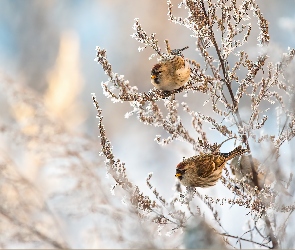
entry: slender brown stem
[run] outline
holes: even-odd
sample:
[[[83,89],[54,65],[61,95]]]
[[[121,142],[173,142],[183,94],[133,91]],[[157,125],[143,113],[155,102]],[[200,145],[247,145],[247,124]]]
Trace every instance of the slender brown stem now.
[[[210,32],[210,36],[220,62],[223,75],[224,75],[225,83],[229,92],[231,99],[233,103],[233,108],[238,121],[240,127],[243,128],[243,125],[241,117],[239,113],[238,104],[235,99],[234,96],[231,86],[231,83],[229,79],[228,74],[225,67],[225,61],[221,55],[221,53],[218,45],[216,41],[212,27],[212,25],[210,25],[210,21],[204,4],[204,1],[202,0],[201,3],[206,22]],[[278,242],[275,236],[271,226],[270,221],[265,211],[264,210],[263,214],[265,217],[265,223],[269,230],[269,236],[272,242],[273,246],[272,248],[278,248],[279,246]],[[251,165],[252,172],[254,185],[257,186],[260,191],[263,188],[259,185],[258,180],[258,175],[256,170],[255,170],[252,156],[250,153],[249,157]],[[243,141],[246,145],[249,152],[251,152],[250,146],[248,140],[247,134],[243,134],[242,137]]]
[[[241,117],[239,113],[238,104],[235,99],[234,96],[226,69],[225,68],[225,64],[224,60],[221,55],[220,50],[215,38],[214,33],[210,24],[208,15],[205,8],[204,1],[201,1],[202,5],[203,12],[210,32],[210,36],[212,40],[215,49],[220,62],[223,74],[225,79],[225,83],[229,92],[231,99],[233,103],[233,108],[237,117],[238,121],[240,127],[243,127],[243,125]],[[251,154],[249,156],[251,164],[251,166],[253,177],[253,181],[256,186],[261,189],[261,187],[259,187],[258,180],[258,176],[256,170],[255,171],[253,160]],[[242,136],[243,140],[243,141],[246,145],[250,153],[251,151],[250,146],[246,135],[245,134]]]
[[[250,240],[240,237],[227,234],[219,234],[226,237],[228,237],[235,238],[241,240],[253,243],[267,248],[271,248],[270,247],[264,244],[257,242],[256,242],[252,240]]]

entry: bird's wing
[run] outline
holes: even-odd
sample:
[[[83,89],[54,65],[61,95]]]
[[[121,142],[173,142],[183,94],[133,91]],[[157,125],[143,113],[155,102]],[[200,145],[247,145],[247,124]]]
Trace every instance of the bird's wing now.
[[[215,169],[215,164],[213,160],[213,156],[211,155],[203,155],[202,160],[199,162],[198,167],[198,176],[202,178],[208,177]]]
[[[221,154],[218,154],[214,155],[214,160],[216,169],[217,169],[224,166],[228,159],[228,158],[225,157]]]

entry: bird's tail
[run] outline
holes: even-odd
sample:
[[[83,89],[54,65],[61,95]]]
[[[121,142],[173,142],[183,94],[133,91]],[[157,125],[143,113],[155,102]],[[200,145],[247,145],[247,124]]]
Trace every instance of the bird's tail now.
[[[235,148],[235,149],[228,153],[221,153],[222,156],[226,158],[226,161],[230,160],[239,155],[241,155],[249,151],[247,150],[249,149],[242,149],[242,146],[239,146]]]

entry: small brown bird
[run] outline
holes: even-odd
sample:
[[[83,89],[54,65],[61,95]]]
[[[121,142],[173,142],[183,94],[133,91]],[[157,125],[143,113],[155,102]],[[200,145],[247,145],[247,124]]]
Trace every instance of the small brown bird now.
[[[170,55],[170,57],[165,59],[155,65],[154,66],[151,71],[151,83],[158,89],[165,91],[170,91],[178,89],[184,85],[189,80],[190,76],[190,67],[188,62],[180,55]]]
[[[233,159],[230,164],[230,167],[233,174],[239,180],[241,180],[244,176],[245,178],[245,182],[246,182],[251,185],[250,186],[254,187],[256,185],[253,183],[252,174],[251,163],[250,158],[247,154],[242,156],[238,156],[234,158]],[[270,185],[275,180],[274,175],[270,171],[266,174],[261,173],[257,170],[260,169],[265,173],[266,169],[256,158],[252,157],[255,171],[256,169],[257,175],[258,185],[262,188],[265,184]]]
[[[287,188],[283,185],[281,180],[285,178],[283,174],[279,171],[266,166],[265,164],[261,164],[256,158],[252,157],[254,168],[257,173],[257,177],[259,188],[264,188],[264,184],[265,185],[269,186],[275,183],[274,188],[278,191],[287,195],[292,196],[287,190]],[[243,156],[238,156],[233,159],[230,164],[230,167],[233,174],[240,181],[243,177],[245,182],[249,184],[250,186],[254,187],[255,185],[253,181],[250,157],[247,155],[241,155]]]
[[[220,153],[202,154],[185,159],[177,165],[176,170],[176,176],[184,186],[191,187],[207,187],[214,186],[221,176],[224,165],[225,166],[226,162],[238,155],[241,155],[248,151],[247,149],[243,149],[239,146],[232,151],[228,153]]]

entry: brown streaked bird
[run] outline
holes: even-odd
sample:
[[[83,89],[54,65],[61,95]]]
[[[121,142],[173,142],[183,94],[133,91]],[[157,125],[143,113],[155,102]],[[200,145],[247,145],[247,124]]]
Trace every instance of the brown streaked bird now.
[[[188,62],[180,55],[170,55],[169,59],[161,59],[163,60],[152,67],[151,74],[151,83],[158,89],[165,91],[170,91],[181,88],[185,83],[187,83],[190,77],[190,67]]]
[[[238,180],[241,180],[244,176],[245,178],[245,182],[249,184],[253,187],[255,186],[254,181],[253,183],[251,164],[250,158],[247,154],[242,156],[238,156],[232,159],[230,166],[232,172]],[[266,173],[266,169],[256,158],[252,157],[253,165],[254,163],[254,168],[257,173],[257,178],[259,187],[263,188],[264,184],[269,185],[274,182],[275,179],[273,173],[270,172]],[[261,169],[265,174],[264,174],[260,171],[257,170]]]
[[[220,178],[222,174],[222,171],[226,163],[226,162],[230,160],[238,155],[241,155],[248,151],[247,149],[243,149],[239,146],[232,151],[228,153],[216,153],[202,154],[185,159],[177,165],[176,170],[176,176],[184,186],[191,187],[207,187],[214,186]]]
[[[275,169],[272,169],[264,164],[261,164],[256,158],[252,157],[253,165],[254,163],[254,168],[257,173],[257,178],[258,184],[260,189],[265,188],[265,185],[269,186],[273,184],[274,189],[289,196],[292,196],[287,190],[286,186],[282,183],[282,179],[285,179],[284,174],[279,171],[275,171]],[[251,163],[249,155],[244,155],[240,156],[233,158],[230,164],[230,167],[233,174],[239,181],[243,178],[244,182],[249,184],[251,187],[255,187],[254,180],[253,182]]]

